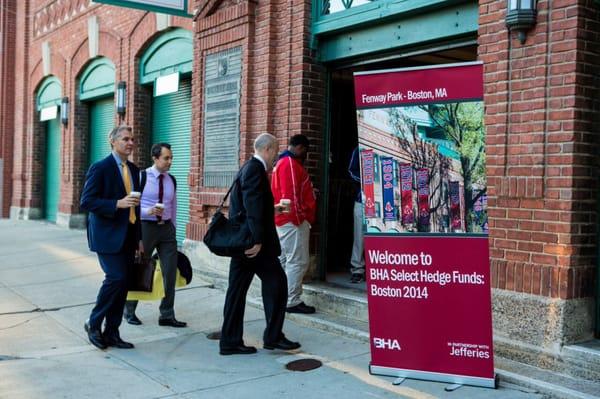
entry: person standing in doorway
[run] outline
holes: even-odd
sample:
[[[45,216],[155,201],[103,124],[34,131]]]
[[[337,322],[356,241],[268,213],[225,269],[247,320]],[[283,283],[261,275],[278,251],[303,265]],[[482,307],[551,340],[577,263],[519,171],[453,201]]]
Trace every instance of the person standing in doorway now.
[[[302,288],[302,282],[309,265],[309,245],[310,229],[316,218],[316,201],[313,187],[308,174],[303,165],[308,153],[309,139],[301,133],[290,138],[288,149],[281,154],[272,174],[271,185],[274,201],[278,205],[285,201],[285,211],[276,215],[275,221],[282,251],[280,262],[286,273],[288,288],[287,312],[309,314],[315,312],[315,308],[307,305],[301,300]]]
[[[110,346],[127,349],[135,346],[121,339],[119,330],[128,289],[129,273],[134,260],[136,249],[142,251],[139,206],[140,189],[138,180],[139,170],[128,158],[133,151],[134,141],[131,127],[120,126],[113,129],[108,136],[113,152],[102,160],[92,164],[87,173],[80,203],[82,209],[89,212],[87,231],[88,242],[90,250],[96,252],[105,277],[88,321],[84,325],[90,342],[102,350]],[[104,331],[100,330],[105,322]]]
[[[165,293],[159,307],[160,315],[158,321],[159,325],[181,328],[186,327],[187,323],[175,319],[174,307],[175,289],[178,257],[176,235],[176,180],[169,172],[173,158],[171,147],[168,143],[159,143],[152,145],[151,154],[153,165],[142,172],[141,180],[142,184],[141,207],[142,233],[143,246],[146,252],[146,256],[151,256],[155,248],[158,253],[163,280]],[[143,324],[135,313],[138,301],[127,301],[125,306],[124,317],[129,324],[138,325]]]
[[[231,192],[229,215],[244,213],[252,236],[253,246],[245,252],[245,256],[238,258],[232,258],[230,265],[229,282],[224,305],[224,319],[221,332],[220,355],[249,354],[256,353],[256,348],[244,345],[243,338],[243,322],[247,293],[255,274],[261,279],[262,296],[266,320],[266,326],[263,336],[263,347],[270,350],[275,349],[290,350],[299,348],[301,344],[288,340],[282,332],[284,322],[287,297],[287,280],[279,260],[281,250],[274,222],[275,208],[267,174],[271,170],[278,153],[277,139],[272,134],[262,133],[254,142],[255,155],[241,167]]]
[[[355,198],[353,212],[353,244],[350,264],[351,278],[350,283],[359,283],[365,280],[364,240],[363,223],[363,210],[361,184],[360,169],[360,153],[357,145],[352,154],[348,169],[349,174],[355,184],[355,188],[357,193]]]

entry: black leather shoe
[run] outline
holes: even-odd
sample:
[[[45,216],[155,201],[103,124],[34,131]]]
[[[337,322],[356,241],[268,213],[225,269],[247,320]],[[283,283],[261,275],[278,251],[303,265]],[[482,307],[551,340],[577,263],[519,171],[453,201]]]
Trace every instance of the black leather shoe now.
[[[263,347],[266,349],[271,350],[275,349],[288,350],[292,350],[297,349],[301,347],[300,343],[291,341],[284,337],[278,341],[274,343],[264,343]]]
[[[235,347],[232,347],[220,348],[220,352],[219,350],[220,355],[231,355],[240,354],[244,355],[249,354],[253,354],[257,352],[257,348],[250,346],[246,346],[242,344]]]
[[[127,322],[128,323],[132,325],[141,325],[142,323],[142,321],[134,314],[132,315],[128,315],[124,316],[124,317]]]
[[[98,329],[92,329],[90,326],[88,321],[87,320],[84,324],[84,328],[88,336],[88,338],[91,344],[102,350],[106,349],[107,345],[104,339],[100,330]]]
[[[294,306],[286,308],[286,312],[290,313],[294,313],[309,314],[315,313],[316,310],[315,307],[307,305],[303,302],[300,303]]]
[[[187,327],[187,323],[179,321],[174,318],[170,319],[159,319],[158,324],[161,326],[169,326],[179,328]]]
[[[119,334],[118,333],[116,334],[112,334],[104,337],[107,346],[112,347],[114,347],[122,349],[130,349],[135,348],[133,344],[122,340]]]

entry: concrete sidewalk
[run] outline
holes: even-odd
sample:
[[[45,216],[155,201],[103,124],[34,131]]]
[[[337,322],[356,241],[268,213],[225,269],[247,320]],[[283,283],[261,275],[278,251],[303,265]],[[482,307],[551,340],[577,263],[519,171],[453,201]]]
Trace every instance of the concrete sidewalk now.
[[[140,303],[138,313],[144,324],[138,327],[122,324],[121,337],[137,345],[133,350],[112,349],[101,351],[88,344],[82,324],[89,314],[103,276],[95,255],[88,251],[84,231],[65,230],[43,222],[0,220],[0,350],[0,398],[12,399],[63,398],[286,398],[322,398],[342,396],[346,398],[451,398],[458,399],[481,398],[538,398],[542,396],[505,383],[495,390],[464,386],[453,392],[445,392],[447,384],[408,380],[400,386],[392,386],[393,378],[368,375],[368,365],[370,358],[368,344],[286,321],[284,330],[288,338],[302,342],[302,349],[292,352],[262,350],[261,338],[265,316],[256,308],[246,307],[245,342],[260,348],[256,355],[222,357],[218,353],[218,342],[207,338],[207,334],[220,329],[224,293],[203,283],[197,274],[192,285],[176,292],[176,318],[188,322],[189,328],[158,327],[158,303]],[[323,367],[307,372],[288,371],[284,364],[300,358],[315,358],[323,361]]]

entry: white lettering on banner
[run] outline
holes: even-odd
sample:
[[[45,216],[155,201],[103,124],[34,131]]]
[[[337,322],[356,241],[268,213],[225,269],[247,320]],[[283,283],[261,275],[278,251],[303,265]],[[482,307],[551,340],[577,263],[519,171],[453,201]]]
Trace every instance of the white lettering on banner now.
[[[372,104],[385,104],[386,102],[386,95],[382,94],[378,95],[367,95],[363,94],[362,97],[362,101],[363,103]]]
[[[407,92],[407,99],[410,100],[429,100],[434,99],[434,94],[430,91],[418,91],[414,92],[409,90]]]
[[[384,349],[401,351],[401,347],[398,340],[385,338],[374,337],[373,339],[373,343],[376,348],[380,349]]]
[[[435,97],[438,98],[445,98],[448,96],[445,88],[436,88],[435,91]]]
[[[452,276],[452,280],[454,283],[467,284],[474,284],[479,285],[484,284],[485,280],[484,275],[478,274],[474,272],[470,274],[462,274],[457,271],[453,271]]]
[[[476,358],[489,359],[491,355],[490,356],[489,345],[478,345],[474,344],[460,343],[448,342],[448,346],[450,347],[450,355],[455,357]]]
[[[368,252],[371,263],[375,264],[392,265],[419,265],[419,255],[415,254],[409,254],[391,253],[388,251],[380,252],[379,250],[373,251],[369,250]]]
[[[405,286],[398,288],[387,286],[383,287],[379,287],[374,284],[370,284],[370,290],[371,296],[376,297],[406,298],[413,299],[427,299],[429,295],[427,287],[411,286]]]

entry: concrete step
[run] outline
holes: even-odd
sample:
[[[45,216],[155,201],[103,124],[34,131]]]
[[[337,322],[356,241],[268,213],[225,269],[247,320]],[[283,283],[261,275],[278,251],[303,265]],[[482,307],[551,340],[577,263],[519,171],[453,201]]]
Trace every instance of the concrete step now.
[[[550,398],[563,399],[600,399],[600,381],[592,381],[542,369],[499,357],[495,357],[495,362],[496,372],[501,380],[532,389]]]
[[[587,379],[593,381],[600,381],[600,340],[592,340],[592,341],[571,345],[563,346],[561,353],[561,359],[564,364],[563,372],[570,375]]]
[[[351,338],[364,342],[368,342],[369,338],[368,323],[345,317],[324,313],[319,312],[310,315],[291,313],[286,313],[286,320],[291,320],[305,327],[313,328]],[[260,297],[247,298],[247,304],[256,308],[263,309],[262,301]]]

